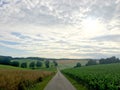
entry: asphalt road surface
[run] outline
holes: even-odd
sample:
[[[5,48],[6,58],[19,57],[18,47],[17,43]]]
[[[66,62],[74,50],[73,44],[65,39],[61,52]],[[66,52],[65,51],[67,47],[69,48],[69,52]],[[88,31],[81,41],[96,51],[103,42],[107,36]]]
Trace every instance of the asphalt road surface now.
[[[76,90],[74,86],[64,77],[62,73],[58,70],[58,72],[56,74],[48,84],[45,88],[44,90]]]

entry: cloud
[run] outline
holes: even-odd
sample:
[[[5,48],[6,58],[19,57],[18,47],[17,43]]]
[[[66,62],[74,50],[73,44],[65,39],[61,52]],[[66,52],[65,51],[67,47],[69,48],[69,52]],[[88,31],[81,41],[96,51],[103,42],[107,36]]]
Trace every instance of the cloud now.
[[[21,33],[15,32],[10,33],[15,36],[20,38],[21,39],[29,39],[30,37],[26,35],[22,35]]]
[[[120,35],[120,34],[116,34],[118,35],[106,35],[98,37],[92,38],[92,40],[103,41],[109,41],[116,42],[120,42],[120,37],[119,39]]]
[[[1,50],[0,53],[6,54],[5,53],[6,50],[10,48],[9,52],[13,50],[17,50],[18,52],[13,52],[12,55],[15,56],[19,56],[19,50],[21,54],[21,51],[25,51],[27,57],[31,55],[36,56],[49,57],[62,58],[83,58],[87,57],[87,58],[91,57],[95,58],[104,57],[112,55],[116,55],[119,56],[119,52],[120,46],[119,48],[120,42],[119,44],[120,38],[119,40],[120,32],[120,1],[118,0],[92,0],[94,1],[88,0],[75,0],[77,1],[71,0],[1,0],[0,3],[0,43],[1,47],[7,47]]]
[[[0,42],[6,44],[11,45],[15,45],[20,43],[14,42],[6,41],[0,40]]]

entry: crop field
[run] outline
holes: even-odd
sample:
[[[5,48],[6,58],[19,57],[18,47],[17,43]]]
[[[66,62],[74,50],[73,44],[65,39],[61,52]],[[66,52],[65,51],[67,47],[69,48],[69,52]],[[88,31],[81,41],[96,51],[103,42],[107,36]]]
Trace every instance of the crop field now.
[[[43,79],[53,74],[53,72],[46,71],[32,70],[18,70],[14,69],[12,70],[4,69],[0,69],[0,90],[26,90],[26,88],[32,87],[37,83],[39,83],[43,81]]]
[[[77,68],[69,69],[62,70],[63,73],[74,79],[79,83],[84,85],[90,90],[120,90],[120,63],[116,64],[112,64],[104,65],[99,65],[89,66]]]
[[[76,65],[76,63],[80,62],[83,66],[84,65],[89,61],[87,60],[57,60],[57,61],[59,65],[60,70],[61,69],[72,68]]]

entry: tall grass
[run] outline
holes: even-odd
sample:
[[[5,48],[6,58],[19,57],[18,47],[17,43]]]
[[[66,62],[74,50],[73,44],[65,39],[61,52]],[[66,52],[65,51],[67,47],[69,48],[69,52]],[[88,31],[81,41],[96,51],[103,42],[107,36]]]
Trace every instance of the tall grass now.
[[[35,84],[39,82],[42,82],[43,79],[48,76],[52,75],[54,73],[47,71],[37,71],[39,70],[34,71],[30,70],[7,70],[1,69],[0,72],[0,90],[24,90],[28,87],[33,87],[34,85]]]

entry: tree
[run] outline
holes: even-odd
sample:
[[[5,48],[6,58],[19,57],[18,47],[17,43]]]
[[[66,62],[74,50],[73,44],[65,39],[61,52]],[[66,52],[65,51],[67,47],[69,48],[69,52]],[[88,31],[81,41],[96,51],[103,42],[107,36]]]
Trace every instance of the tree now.
[[[106,64],[115,63],[119,63],[120,62],[119,58],[117,58],[114,56],[112,56],[112,57],[104,59],[105,58],[100,59],[99,62],[101,64]]]
[[[35,62],[31,62],[29,65],[30,68],[34,69],[35,67]]]
[[[87,64],[86,65],[86,66],[95,65],[97,64],[95,60],[89,60]]]
[[[36,65],[37,67],[41,67],[42,66],[42,62],[38,61],[37,61]]]
[[[27,63],[25,62],[23,63],[21,63],[21,67],[23,68],[27,68]]]
[[[54,60],[53,62],[55,67],[59,66],[58,65],[58,63]]]
[[[79,67],[81,67],[81,63],[78,62],[74,68]]]
[[[18,61],[14,61],[10,63],[12,66],[19,67],[19,62]]]
[[[48,60],[46,60],[45,63],[46,68],[49,68],[50,66],[50,61]]]
[[[7,65],[9,65],[12,58],[13,57],[7,56],[0,56],[0,64]]]

